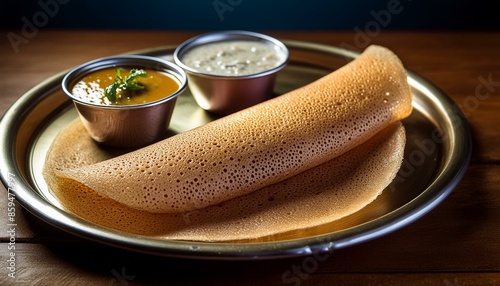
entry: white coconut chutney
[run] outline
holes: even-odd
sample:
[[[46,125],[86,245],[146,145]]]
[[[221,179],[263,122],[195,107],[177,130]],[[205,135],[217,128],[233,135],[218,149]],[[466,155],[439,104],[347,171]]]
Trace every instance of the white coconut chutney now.
[[[241,76],[255,74],[269,70],[279,66],[287,59],[282,50],[277,46],[254,41],[225,41],[221,42],[210,43],[195,47],[186,52],[181,59],[185,65],[203,73],[226,76]]]

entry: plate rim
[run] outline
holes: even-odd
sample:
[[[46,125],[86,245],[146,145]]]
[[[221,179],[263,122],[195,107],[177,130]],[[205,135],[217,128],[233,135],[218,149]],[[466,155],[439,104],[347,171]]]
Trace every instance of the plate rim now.
[[[414,84],[418,83],[428,93],[439,99],[445,113],[453,110],[453,119],[459,124],[453,124],[454,139],[459,142],[452,151],[450,164],[442,170],[431,186],[429,186],[411,201],[389,213],[372,221],[363,223],[364,231],[356,230],[359,226],[317,236],[273,242],[247,242],[243,243],[219,242],[206,242],[163,240],[136,235],[110,229],[93,224],[60,209],[43,199],[24,176],[17,163],[15,141],[19,126],[30,109],[36,105],[36,96],[47,94],[60,86],[60,82],[68,69],[46,79],[26,92],[9,108],[0,121],[0,152],[5,161],[0,162],[1,171],[0,177],[7,190],[12,175],[15,175],[15,188],[12,188],[17,202],[35,216],[49,224],[72,234],[94,241],[116,247],[142,253],[172,257],[207,259],[239,260],[280,258],[302,256],[322,252],[328,252],[380,237],[411,223],[427,213],[445,199],[462,178],[469,164],[472,151],[472,144],[470,128],[465,116],[455,103],[439,88],[418,74],[406,69],[409,82]],[[338,47],[310,42],[282,40],[287,46],[333,54],[351,59],[355,58],[360,53]],[[127,52],[126,54],[156,55],[176,46],[162,46]],[[275,246],[279,242],[279,251]]]

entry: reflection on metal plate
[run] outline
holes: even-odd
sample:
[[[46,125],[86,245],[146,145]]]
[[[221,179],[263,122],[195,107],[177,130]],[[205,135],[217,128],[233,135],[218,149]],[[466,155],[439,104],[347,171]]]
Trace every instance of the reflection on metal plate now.
[[[227,243],[207,243],[161,240],[110,230],[84,221],[65,212],[47,187],[41,173],[46,153],[53,139],[60,130],[78,117],[71,103],[60,90],[60,82],[63,76],[63,72],[40,84],[22,96],[6,114],[0,124],[2,156],[2,180],[6,185],[10,175],[16,176],[16,193],[18,201],[26,208],[48,223],[78,235],[122,248],[160,255],[210,259],[241,259],[272,258],[302,255],[315,251],[327,251],[331,248],[344,247],[383,235],[415,220],[438,204],[453,188],[461,178],[468,164],[471,150],[469,129],[464,116],[445,94],[422,78],[410,71],[408,77],[414,97],[414,110],[410,117],[403,121],[407,131],[407,142],[404,162],[395,180],[376,200],[361,210],[340,220],[313,228],[274,235],[257,240]],[[277,96],[311,82],[347,63],[355,57],[355,53],[334,47],[294,41],[285,41],[291,53],[290,64],[279,73],[274,91]],[[169,135],[180,133],[207,123],[218,118],[198,107],[187,89],[178,99],[170,126]],[[150,55],[170,59],[175,47],[161,47],[133,53]]]

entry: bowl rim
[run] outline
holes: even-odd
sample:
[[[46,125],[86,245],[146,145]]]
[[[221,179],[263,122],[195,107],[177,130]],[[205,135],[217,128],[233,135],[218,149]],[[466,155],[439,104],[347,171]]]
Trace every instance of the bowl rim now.
[[[189,74],[203,77],[223,79],[234,80],[260,77],[275,73],[285,67],[289,60],[290,54],[288,49],[282,41],[268,35],[256,32],[241,30],[226,30],[222,31],[210,32],[195,36],[178,45],[173,54],[174,62],[185,70]],[[276,67],[259,72],[238,76],[233,76],[214,74],[200,71],[185,64],[181,61],[182,56],[188,51],[193,48],[204,44],[230,41],[233,40],[243,40],[270,43],[278,47],[283,54],[284,60]]]
[[[133,109],[149,107],[164,103],[172,100],[175,98],[185,90],[187,86],[187,76],[184,70],[176,64],[156,57],[140,55],[117,55],[115,56],[102,57],[84,63],[72,69],[66,73],[61,82],[61,87],[66,96],[68,96],[76,104],[84,105],[90,107],[106,109]],[[141,104],[121,105],[108,105],[88,102],[73,95],[69,89],[74,80],[84,75],[101,69],[120,66],[131,67],[129,66],[146,67],[155,70],[165,72],[175,78],[179,82],[179,87],[176,91],[169,95],[157,100]],[[154,65],[147,65],[148,63]]]

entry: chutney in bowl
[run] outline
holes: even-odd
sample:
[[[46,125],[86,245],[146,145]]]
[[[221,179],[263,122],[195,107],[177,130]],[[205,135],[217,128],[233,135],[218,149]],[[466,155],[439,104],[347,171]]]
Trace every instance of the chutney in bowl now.
[[[179,89],[180,85],[179,81],[171,76],[158,71],[152,70],[137,69],[118,67],[111,67],[93,72],[83,77],[74,84],[71,91],[74,97],[77,97],[87,102],[105,105],[132,105],[143,104],[160,100],[173,93]],[[130,75],[134,75],[134,71],[141,71],[144,76],[138,77],[134,82],[142,87],[138,89],[120,89],[114,100],[110,100],[105,93],[107,87],[113,84],[118,76],[127,79]]]
[[[281,41],[266,35],[248,31],[231,30],[206,33],[187,40],[177,47],[174,53],[174,62],[185,70],[189,80],[189,88],[199,106],[208,111],[221,115],[227,115],[262,102],[272,97],[274,85],[278,72],[285,67],[289,59],[289,52],[286,46]]]
[[[66,95],[72,99],[82,121],[90,136],[97,142],[104,145],[120,147],[141,147],[152,143],[164,137],[174,109],[177,96],[185,90],[187,83],[187,78],[185,72],[175,64],[155,57],[132,55],[122,55],[103,58],[88,62],[70,71],[63,79],[62,88]]]

